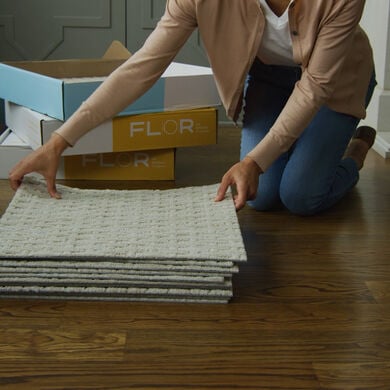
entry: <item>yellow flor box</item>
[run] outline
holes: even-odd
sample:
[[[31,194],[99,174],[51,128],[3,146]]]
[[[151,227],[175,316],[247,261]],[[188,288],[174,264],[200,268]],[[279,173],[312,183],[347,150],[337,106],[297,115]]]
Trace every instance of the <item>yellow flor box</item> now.
[[[65,179],[82,180],[174,180],[174,174],[175,154],[174,149],[168,149],[164,150],[156,150],[127,152],[129,151],[110,153],[67,156],[63,158],[63,175]]]
[[[161,150],[107,153],[108,154],[94,154],[70,156],[66,156],[61,158],[59,167],[57,173],[57,179],[84,180],[174,180],[175,174],[175,149],[164,149]],[[6,179],[10,170],[22,159],[31,153],[32,149],[15,134],[8,129],[4,133],[0,135],[0,179]]]
[[[207,108],[203,109],[191,110],[170,111],[152,114],[142,114],[129,117],[114,117],[113,122],[112,130],[113,148],[114,151],[153,149],[165,147],[181,147],[214,144],[217,142],[217,110],[214,108]]]
[[[217,143],[217,108],[202,108],[200,109],[169,111],[116,117],[95,128],[82,137],[74,147],[66,149],[63,155],[72,155],[126,151],[162,149],[213,144]],[[51,134],[61,126],[63,122],[34,111],[26,107],[17,105],[7,101],[5,105],[6,117],[6,122],[15,134],[35,150],[50,139]]]

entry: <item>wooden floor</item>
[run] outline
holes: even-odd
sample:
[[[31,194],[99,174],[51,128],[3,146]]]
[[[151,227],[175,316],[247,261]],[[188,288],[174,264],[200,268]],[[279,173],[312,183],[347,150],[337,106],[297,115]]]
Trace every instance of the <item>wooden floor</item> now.
[[[358,185],[336,208],[315,217],[298,217],[283,211],[261,214],[245,208],[238,215],[249,258],[234,279],[234,299],[228,305],[162,304],[0,300],[0,389],[11,389],[304,389],[390,389],[390,164],[374,152],[370,152]],[[220,141],[217,146],[182,149],[177,152],[177,183],[111,183],[114,188],[168,187],[218,182],[225,169],[238,158],[239,130],[226,128],[220,130]],[[3,180],[0,184],[0,215],[4,211],[12,196],[7,182]],[[82,183],[82,185],[103,188],[109,183]]]

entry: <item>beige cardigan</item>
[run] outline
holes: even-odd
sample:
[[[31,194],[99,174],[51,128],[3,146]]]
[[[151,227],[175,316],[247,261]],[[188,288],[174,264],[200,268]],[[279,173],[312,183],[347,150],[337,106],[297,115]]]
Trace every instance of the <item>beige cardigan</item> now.
[[[242,93],[247,73],[256,55],[263,33],[265,21],[258,0],[168,0],[165,13],[156,28],[139,51],[110,75],[107,79],[57,132],[72,145],[83,135],[97,125],[115,115],[147,91],[161,75],[194,30],[198,27],[211,65],[222,102],[229,117],[236,121],[242,106]],[[365,117],[365,96],[373,68],[372,51],[367,37],[359,26],[365,0],[294,0],[290,6],[289,13],[294,60],[302,69],[302,75],[285,107],[265,138],[248,154],[265,171],[278,156],[289,148],[302,132],[322,105],[326,105],[334,110],[361,118]]]

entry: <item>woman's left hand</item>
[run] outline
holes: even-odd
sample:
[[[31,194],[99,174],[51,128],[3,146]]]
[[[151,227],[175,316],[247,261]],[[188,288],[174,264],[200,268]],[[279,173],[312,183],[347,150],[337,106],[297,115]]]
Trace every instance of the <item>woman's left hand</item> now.
[[[224,199],[227,190],[229,186],[234,185],[236,188],[237,193],[234,197],[234,203],[237,211],[244,207],[247,200],[251,200],[255,198],[257,193],[259,179],[259,175],[263,173],[263,172],[256,162],[251,158],[247,156],[241,161],[232,166],[225,174],[223,177],[216,196],[215,201],[220,201]]]

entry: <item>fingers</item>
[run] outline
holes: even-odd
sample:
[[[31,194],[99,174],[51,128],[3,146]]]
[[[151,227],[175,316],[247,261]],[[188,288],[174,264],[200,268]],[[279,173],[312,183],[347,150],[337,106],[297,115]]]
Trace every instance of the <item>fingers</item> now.
[[[9,176],[9,180],[11,188],[15,191],[19,188],[23,180],[25,174],[30,173],[30,172],[23,167],[22,162],[20,162],[10,171]]]
[[[15,191],[19,188],[22,183],[24,176],[24,174],[20,174],[16,168],[10,172],[9,176],[9,180],[11,188]],[[61,199],[61,194],[57,191],[55,183],[55,177],[46,177],[47,190],[49,194],[52,198],[59,199]]]
[[[11,188],[15,191],[18,189],[22,182],[23,178],[24,177],[17,174],[16,174],[14,169],[12,169],[9,174],[9,180]]]
[[[10,174],[9,179],[10,185],[13,190],[16,191],[18,189],[22,182],[23,177],[20,179],[16,178],[11,175]]]
[[[215,200],[216,202],[221,201],[225,198],[226,193],[231,183],[229,182],[231,181],[226,178],[226,174],[223,178],[221,183],[217,191],[217,196],[216,194]]]
[[[247,200],[254,200],[256,198],[257,194],[257,190],[258,190],[257,186],[256,186],[251,183],[248,188],[247,191]]]
[[[214,201],[222,201],[225,197],[227,190],[231,186],[236,184],[237,195],[233,198],[236,210],[238,210],[244,207],[246,203],[247,197],[247,192],[245,183],[241,180],[237,180],[237,185],[229,173],[225,174],[218,189],[217,194]]]
[[[55,177],[46,177],[47,189],[48,192],[51,197],[57,199],[61,199],[61,195],[58,192],[56,188],[55,181]]]
[[[247,193],[247,187],[244,182],[240,181],[236,186],[237,190],[237,194],[234,198],[234,201],[235,207],[237,211],[243,208],[245,205],[248,198]]]
[[[10,171],[9,176],[9,181],[11,188],[15,191],[19,188],[22,183],[24,176],[34,171],[42,175],[46,180],[47,190],[50,196],[59,200],[61,197],[56,188],[55,182],[56,164],[54,163],[51,164],[51,169],[47,169],[45,166],[45,162],[42,163],[40,159],[36,159],[34,152],[22,160]]]
[[[252,200],[256,199],[257,193],[257,187],[255,188],[251,187],[247,187],[245,183],[240,184],[242,185],[237,185],[237,194],[234,198],[234,200],[235,206],[237,211],[243,208],[248,200]]]
[[[234,197],[234,203],[237,211],[245,206],[247,200],[251,200],[256,198],[259,180],[259,176],[262,172],[258,165],[253,160],[248,158],[234,165],[223,177],[215,198],[215,201],[220,201],[224,199],[227,190],[229,186],[235,186],[237,194]]]

